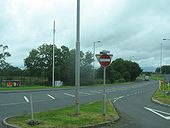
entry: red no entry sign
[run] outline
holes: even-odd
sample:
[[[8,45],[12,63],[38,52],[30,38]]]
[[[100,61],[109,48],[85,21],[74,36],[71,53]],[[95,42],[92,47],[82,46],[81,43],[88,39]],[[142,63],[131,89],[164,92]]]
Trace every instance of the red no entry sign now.
[[[110,65],[111,59],[111,57],[110,56],[106,54],[102,54],[99,59],[99,63],[100,63],[102,67],[106,67]]]

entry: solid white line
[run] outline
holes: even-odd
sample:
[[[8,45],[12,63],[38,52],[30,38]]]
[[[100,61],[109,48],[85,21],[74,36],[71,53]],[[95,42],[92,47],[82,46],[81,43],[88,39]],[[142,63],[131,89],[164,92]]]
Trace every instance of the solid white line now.
[[[149,108],[147,107],[143,107],[148,110],[161,117],[165,119],[170,120],[170,116],[167,116],[161,115],[164,114],[170,115],[170,113],[165,112],[154,109]],[[162,114],[160,114],[161,112]],[[159,113],[158,114],[158,112],[159,112]]]
[[[16,105],[21,104],[25,104],[27,102],[20,102],[18,103],[14,103],[2,104],[0,106],[5,106]]]
[[[29,102],[28,98],[25,96],[24,95],[24,99],[27,101],[25,102]]]
[[[80,92],[82,94],[90,95],[90,93]]]
[[[63,93],[68,96],[74,97],[76,96],[68,93]]]
[[[54,97],[48,94],[47,93],[48,97],[50,97],[52,99],[56,99]]]

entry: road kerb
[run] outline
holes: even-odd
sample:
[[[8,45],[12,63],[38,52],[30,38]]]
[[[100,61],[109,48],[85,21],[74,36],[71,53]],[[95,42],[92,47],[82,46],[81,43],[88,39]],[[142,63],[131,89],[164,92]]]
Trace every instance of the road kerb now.
[[[3,119],[2,123],[5,127],[10,128],[21,128],[15,125],[9,124],[7,121],[8,119],[13,117],[15,116],[10,116],[12,117],[7,117]]]
[[[163,106],[170,107],[170,105],[163,103],[162,102],[157,100],[152,97],[152,101],[155,103],[159,104]]]

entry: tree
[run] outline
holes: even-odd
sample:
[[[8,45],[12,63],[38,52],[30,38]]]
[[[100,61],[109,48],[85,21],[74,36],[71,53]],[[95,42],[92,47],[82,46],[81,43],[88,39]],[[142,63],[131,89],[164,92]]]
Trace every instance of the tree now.
[[[170,65],[165,65],[161,67],[161,70],[162,74],[170,74]],[[160,73],[160,67],[157,67],[155,71],[156,73]]]
[[[164,74],[170,74],[170,65],[165,65],[161,67],[163,75]]]
[[[21,76],[22,74],[22,70],[20,68],[12,66],[12,65],[7,64],[6,67],[5,66],[2,70],[1,68],[1,76]]]
[[[115,81],[132,81],[136,80],[137,77],[141,74],[142,70],[136,62],[135,62],[124,60],[120,58],[117,59],[111,63],[111,64],[107,69],[106,75],[108,80],[112,83]],[[101,78],[103,77],[103,73],[102,75],[103,69],[102,71],[100,67],[97,71],[98,79],[99,77]]]
[[[30,52],[28,57],[25,60],[25,64],[26,68],[31,76],[43,76],[47,77],[50,84],[52,80],[52,67],[53,49],[53,45],[50,45],[44,44],[42,45],[36,49],[34,49]],[[74,85],[75,77],[75,49],[69,50],[69,48],[65,46],[61,46],[61,48],[56,48],[58,47],[54,46],[55,52],[55,57],[54,55],[55,61],[55,80],[60,80],[64,82],[64,84],[70,85]],[[88,52],[87,52],[84,54],[81,50],[80,55],[81,62],[80,60],[81,76],[81,82],[84,85],[90,81],[91,81],[92,77],[92,66],[91,64],[93,60],[93,56],[92,53]]]
[[[6,58],[11,56],[11,54],[5,50],[9,49],[7,48],[9,47],[5,45],[5,46],[1,44],[0,47],[0,69],[2,69],[6,67],[7,65]]]

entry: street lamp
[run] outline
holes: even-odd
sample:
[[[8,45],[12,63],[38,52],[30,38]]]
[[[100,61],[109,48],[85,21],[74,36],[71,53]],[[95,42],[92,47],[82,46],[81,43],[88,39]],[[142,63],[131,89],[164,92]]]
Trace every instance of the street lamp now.
[[[162,65],[163,53],[163,43],[161,41],[161,51],[160,55],[161,53],[160,58],[160,75],[162,72]],[[169,38],[163,38],[163,41],[170,40]]]
[[[55,76],[55,70],[54,72],[55,66],[54,68],[55,64],[55,56],[54,58],[55,54],[54,52],[55,52],[54,46],[55,44],[55,21],[54,19],[53,26],[53,64],[52,68],[53,66],[52,71],[52,85],[54,88],[55,84],[55,78],[54,74]]]
[[[131,63],[132,57],[135,58],[133,57],[135,56],[130,56],[130,82],[132,78],[132,67]]]
[[[76,24],[76,58],[75,63],[76,61],[75,66],[75,93],[76,91],[75,96],[75,103],[76,111],[76,115],[79,115],[80,113],[80,94],[79,90],[80,86],[80,0],[77,0],[77,16],[76,21],[77,19]]]
[[[95,49],[96,43],[100,43],[102,41],[98,40],[97,42],[93,42],[93,81],[95,78]]]

